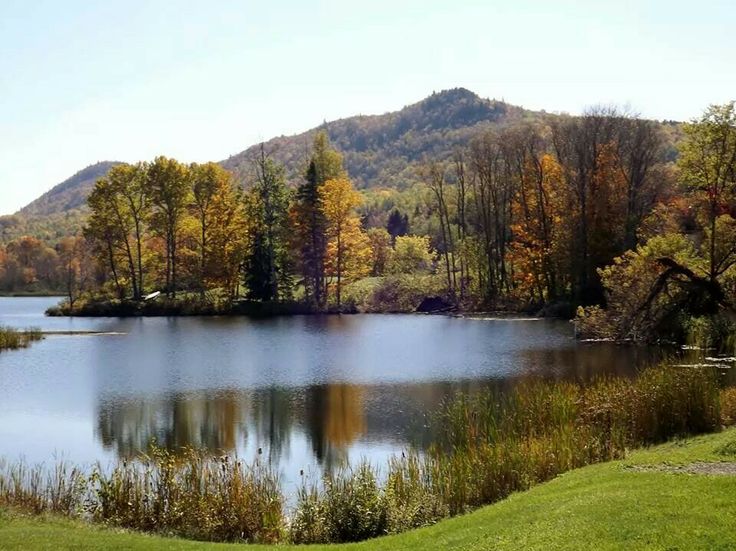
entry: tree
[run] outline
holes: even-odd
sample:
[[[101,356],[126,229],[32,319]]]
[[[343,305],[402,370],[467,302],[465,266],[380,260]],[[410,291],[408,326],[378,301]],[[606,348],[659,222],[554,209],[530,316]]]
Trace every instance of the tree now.
[[[391,258],[393,250],[392,247],[392,237],[386,229],[382,228],[370,228],[367,232],[371,250],[371,275],[376,276],[381,276],[385,273]]]
[[[709,229],[708,236],[709,278],[714,281],[733,261],[733,254],[717,255],[719,234],[717,221],[719,216],[727,214],[736,189],[736,104],[732,102],[724,105],[713,105],[708,108],[701,118],[684,126],[686,139],[681,148],[681,156],[679,162],[682,180],[692,191],[696,198],[704,202],[706,225]]]
[[[142,295],[140,275],[142,275],[141,252],[141,225],[144,214],[145,203],[143,187],[139,180],[141,176],[138,167],[130,165],[118,165],[113,167],[105,178],[98,182],[99,201],[92,202],[101,211],[111,215],[114,225],[114,231],[117,237],[115,241],[124,258],[133,299],[138,301]],[[140,202],[144,202],[144,207],[140,207]],[[100,202],[107,203],[101,206]]]
[[[551,126],[551,139],[556,159],[562,170],[562,179],[568,199],[567,212],[576,231],[572,235],[571,279],[573,299],[578,303],[589,303],[602,301],[603,289],[596,268],[609,264],[616,255],[623,252],[625,217],[625,197],[622,171],[616,161],[617,142],[621,118],[615,109],[599,107],[590,109],[581,117],[565,117],[554,121]]]
[[[327,244],[325,238],[326,224],[319,191],[319,187],[329,180],[341,178],[345,176],[341,155],[329,146],[326,132],[319,132],[315,137],[312,154],[307,167],[304,183],[297,189],[296,200],[291,210],[290,215],[293,230],[292,235],[293,247],[297,254],[307,298],[318,310],[325,306],[325,283],[324,264]]]
[[[91,213],[83,230],[83,234],[92,244],[92,248],[97,254],[98,258],[102,264],[107,266],[111,273],[118,298],[123,299],[125,292],[120,278],[116,250],[122,238],[119,228],[114,216],[114,204],[115,198],[108,181],[104,179],[99,179],[88,199],[88,203]]]
[[[248,215],[252,230],[252,248],[246,261],[246,283],[251,297],[260,300],[275,300],[291,294],[291,281],[287,242],[288,236],[288,217],[289,195],[286,185],[284,168],[266,155],[262,144],[259,157],[254,160],[256,179],[248,198]]]
[[[199,250],[199,284],[201,293],[204,294],[208,269],[210,263],[210,255],[213,254],[210,238],[213,223],[221,213],[218,212],[227,201],[227,197],[234,192],[230,174],[221,167],[215,163],[207,163],[202,165],[192,164],[189,169],[192,183],[193,205],[199,228],[198,246]]]
[[[445,260],[445,264],[447,281],[447,289],[450,295],[454,296],[456,291],[456,280],[455,251],[453,235],[446,195],[445,166],[435,163],[431,163],[425,170],[425,177],[429,188],[433,193],[440,223],[441,234],[442,254]]]
[[[70,308],[73,308],[79,293],[83,290],[86,278],[85,257],[86,242],[83,236],[75,236],[62,239],[57,246],[58,253],[61,263],[62,276]]]
[[[637,243],[637,230],[646,214],[652,210],[662,194],[670,176],[662,167],[664,136],[659,126],[656,122],[633,117],[623,117],[620,123],[620,129],[616,152],[617,164],[624,175],[626,194],[626,207],[624,237],[624,249],[633,249]]]
[[[392,239],[392,245],[397,236],[403,236],[407,234],[409,230],[409,226],[408,215],[404,214],[402,215],[398,209],[393,209],[389,215],[386,226],[386,228]]]
[[[583,336],[641,340],[654,340],[661,338],[680,339],[684,314],[697,306],[690,299],[692,295],[692,279],[684,274],[697,270],[701,262],[691,241],[681,234],[668,234],[652,238],[644,244],[616,258],[610,266],[599,270],[602,282],[606,291],[607,307],[605,311],[597,306],[579,309],[575,327]],[[668,271],[672,265],[679,266],[681,270]]]
[[[396,239],[394,251],[391,259],[389,271],[394,274],[416,274],[428,271],[431,268],[433,257],[430,245],[430,240],[428,236],[401,236]]]
[[[469,162],[472,174],[471,181],[473,216],[472,222],[482,254],[482,262],[478,263],[477,279],[485,302],[492,302],[509,289],[509,281],[506,263],[506,250],[511,237],[511,213],[512,199],[515,191],[512,180],[509,176],[508,158],[504,149],[505,136],[489,132],[477,138],[471,143],[469,153]]]
[[[167,295],[175,298],[177,287],[177,269],[178,263],[177,248],[182,222],[187,212],[191,191],[191,183],[187,168],[174,159],[158,156],[149,166],[147,172],[147,184],[151,197],[153,212],[151,223],[152,227],[164,241],[165,251],[165,286]]]
[[[132,279],[134,283],[134,299],[139,300],[145,292],[145,278],[143,266],[143,240],[145,228],[150,214],[150,198],[148,194],[146,183],[146,173],[147,167],[143,162],[135,165],[118,165],[112,168],[108,174],[110,181],[114,187],[113,192],[121,201],[119,217],[128,217],[132,224],[132,243],[128,247],[134,249],[134,255],[135,262],[132,269],[135,273]]]
[[[247,224],[245,208],[241,195],[233,184],[228,173],[227,177],[221,177],[211,200],[211,215],[208,225],[207,252],[207,262],[205,268],[205,285],[223,289],[226,297],[229,302],[237,297],[241,271],[248,248],[250,237]]]
[[[353,255],[359,255],[367,258],[370,254],[370,248],[368,240],[360,226],[360,220],[355,211],[356,207],[361,203],[362,197],[353,187],[351,182],[346,178],[339,178],[326,181],[319,189],[321,206],[326,223],[326,233],[328,240],[328,256],[333,260],[334,272],[336,279],[336,296],[337,308],[341,307],[341,289],[348,259]],[[359,265],[365,263],[361,261]]]
[[[513,240],[509,247],[509,259],[514,268],[515,289],[518,294],[526,294],[533,300],[544,301],[555,300],[562,289],[566,287],[567,262],[569,255],[567,250],[570,239],[570,225],[566,223],[565,201],[560,166],[552,156],[528,143],[517,163],[518,181],[512,210],[514,222],[512,226]]]

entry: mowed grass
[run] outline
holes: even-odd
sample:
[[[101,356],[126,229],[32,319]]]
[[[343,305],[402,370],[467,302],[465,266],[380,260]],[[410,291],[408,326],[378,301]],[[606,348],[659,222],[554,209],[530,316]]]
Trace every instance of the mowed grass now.
[[[431,527],[355,544],[305,547],[309,549],[366,549],[382,551],[405,549],[469,550],[568,549],[681,549],[736,549],[736,536],[733,521],[736,516],[736,477],[727,475],[687,474],[674,471],[673,466],[686,466],[696,462],[736,462],[736,428],[718,433],[670,443],[632,453],[624,460],[590,466],[566,473],[551,481],[469,514],[443,521]],[[163,549],[167,550],[224,549],[265,550],[275,547],[202,543],[108,529],[66,519],[26,516],[5,511],[0,514],[0,549]]]

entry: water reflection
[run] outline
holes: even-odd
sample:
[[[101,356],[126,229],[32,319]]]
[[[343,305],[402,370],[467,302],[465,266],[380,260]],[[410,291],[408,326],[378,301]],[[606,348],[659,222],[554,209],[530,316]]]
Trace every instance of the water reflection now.
[[[461,319],[439,316],[376,315],[287,317],[264,320],[241,318],[147,318],[143,319],[45,318],[42,313],[55,299],[0,299],[0,324],[59,331],[88,330],[118,332],[116,337],[50,337],[28,349],[0,355],[0,457],[24,456],[32,462],[47,461],[57,453],[81,463],[131,457],[146,451],[152,442],[173,450],[190,447],[237,454],[247,460],[260,457],[282,472],[286,483],[297,481],[300,470],[332,468],[364,457],[377,464],[411,446],[424,447],[433,440],[426,421],[455,392],[476,392],[490,387],[502,393],[527,376],[586,381],[601,375],[629,376],[642,366],[660,360],[666,352],[656,349],[576,343],[569,323],[548,320],[526,321]]]
[[[316,384],[303,387],[269,387],[250,390],[194,391],[132,397],[101,392],[98,397],[96,434],[105,449],[114,451],[118,457],[127,458],[146,452],[153,442],[174,451],[189,447],[208,449],[214,453],[236,453],[248,456],[260,452],[274,467],[290,462],[300,466],[313,463],[328,469],[347,463],[350,448],[358,442],[376,444],[389,442],[394,449],[428,446],[432,439],[428,426],[428,418],[450,397],[458,392],[473,393],[488,389],[503,393],[525,378],[532,377],[560,380],[589,381],[600,376],[633,376],[640,367],[660,361],[668,353],[662,350],[599,344],[558,350],[533,349],[518,351],[518,361],[528,369],[520,369],[514,377],[492,377],[404,384],[365,385],[349,383]],[[303,448],[292,453],[292,441],[305,443]]]
[[[273,465],[278,465],[285,453],[289,454],[291,440],[295,433],[303,434],[308,440],[312,454],[319,464],[330,467],[345,462],[348,447],[366,434],[366,412],[363,397],[365,388],[350,384],[315,385],[305,390],[272,387],[255,391],[233,391],[171,394],[164,396],[132,399],[117,397],[101,397],[98,406],[97,435],[105,449],[114,450],[119,457],[128,458],[148,451],[152,443],[173,450],[188,448],[203,448],[216,453],[230,453],[258,447]]]

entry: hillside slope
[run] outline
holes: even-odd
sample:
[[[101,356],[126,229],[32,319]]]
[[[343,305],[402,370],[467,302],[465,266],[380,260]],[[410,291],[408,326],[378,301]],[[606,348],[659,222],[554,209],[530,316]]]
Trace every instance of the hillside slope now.
[[[403,189],[417,179],[416,168],[424,158],[447,159],[456,147],[466,144],[470,138],[484,129],[514,121],[534,113],[499,101],[483,99],[465,88],[457,88],[433,94],[421,101],[394,112],[368,116],[356,116],[329,122],[298,135],[277,137],[265,143],[265,150],[286,167],[289,180],[293,185],[299,180],[304,168],[314,134],[320,130],[326,130],[333,145],[343,153],[345,164],[349,174],[358,188],[381,186]],[[250,160],[260,152],[260,145],[255,145],[221,162],[225,168],[232,171],[242,180],[247,180],[251,165]]]
[[[483,99],[463,87],[436,93],[398,111],[368,116],[359,115],[327,123],[297,135],[276,137],[265,143],[265,150],[285,166],[290,184],[297,185],[301,178],[315,133],[320,130],[326,130],[334,146],[343,153],[347,169],[357,188],[386,187],[402,190],[409,187],[418,180],[417,168],[425,158],[448,159],[457,147],[466,144],[473,136],[486,129],[505,125],[523,118],[532,118],[540,115],[500,101]],[[118,161],[104,161],[86,167],[24,207],[13,216],[0,216],[0,243],[25,235],[31,235],[50,242],[80,230],[86,215],[86,200],[97,179],[105,175]],[[233,172],[241,183],[250,182],[251,160],[260,152],[260,143],[220,162],[223,167]]]
[[[113,161],[102,161],[86,167],[39,197],[21,209],[18,214],[26,216],[46,216],[78,209],[86,205],[87,198],[97,180],[107,174],[112,167],[121,163]]]

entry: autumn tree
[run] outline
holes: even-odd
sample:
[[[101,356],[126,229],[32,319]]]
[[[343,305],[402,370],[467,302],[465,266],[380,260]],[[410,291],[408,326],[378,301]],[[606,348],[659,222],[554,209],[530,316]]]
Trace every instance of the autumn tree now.
[[[214,253],[211,241],[212,226],[221,214],[220,208],[223,203],[227,203],[226,196],[233,194],[233,184],[229,173],[215,163],[207,163],[202,165],[194,164],[189,167],[192,189],[192,205],[198,227],[199,269],[198,279],[201,293],[205,292],[208,269],[212,263],[211,258]]]
[[[177,251],[182,223],[187,213],[191,191],[189,175],[187,167],[175,160],[159,156],[149,166],[147,172],[147,186],[151,195],[151,201],[153,209],[151,220],[152,229],[163,239],[165,250],[165,288],[168,295],[175,298],[177,287],[177,274],[178,260]]]
[[[730,218],[733,211],[734,192],[736,191],[736,104],[732,102],[724,105],[712,105],[705,112],[702,117],[685,126],[686,139],[682,146],[679,163],[682,180],[704,206],[703,213],[707,233],[709,266],[708,271],[710,279],[714,280],[734,262],[736,242],[725,247],[719,247],[718,219],[723,216]]]
[[[341,303],[341,293],[344,279],[354,279],[366,274],[369,270],[370,252],[370,243],[360,224],[360,220],[355,211],[356,207],[361,203],[362,197],[353,187],[351,182],[346,178],[329,179],[319,187],[320,202],[326,225],[327,249],[327,256],[330,276],[334,274],[336,281],[336,302],[339,310]]]
[[[321,202],[322,198],[318,189],[328,180],[346,177],[342,162],[342,156],[330,146],[326,132],[319,132],[314,138],[313,151],[305,175],[305,180],[297,190],[295,202],[291,209],[290,216],[293,230],[292,235],[293,247],[296,251],[307,298],[316,308],[321,309],[325,304],[325,269],[324,264],[327,245],[326,236],[326,222]]]
[[[132,249],[134,262],[132,269],[134,274],[131,280],[134,284],[133,298],[139,300],[145,292],[145,278],[143,262],[143,246],[144,234],[150,214],[150,199],[147,186],[146,177],[147,167],[145,163],[139,163],[135,165],[117,165],[110,170],[107,177],[113,187],[112,193],[116,196],[116,214],[121,223],[120,231],[125,231],[122,226],[123,219],[127,218],[130,224],[131,234],[126,250]],[[117,206],[118,201],[121,205]]]
[[[386,229],[382,228],[371,228],[367,230],[367,235],[369,240],[371,252],[371,275],[376,276],[382,276],[386,271],[393,252],[392,245],[392,237]]]
[[[572,236],[571,247],[572,251],[571,274],[573,299],[578,303],[598,302],[604,297],[597,268],[608,264],[615,256],[623,251],[625,216],[624,176],[617,163],[616,154],[620,117],[615,109],[607,108],[589,109],[582,117],[565,117],[554,121],[551,125],[551,140],[555,156],[562,169],[562,177],[568,196],[568,214],[576,230]]]
[[[397,237],[389,268],[390,273],[397,274],[414,274],[425,273],[431,269],[433,261],[433,255],[430,244],[430,240],[428,236],[402,236]]]
[[[204,279],[205,285],[223,290],[227,301],[232,302],[237,296],[242,267],[247,253],[250,238],[244,205],[241,195],[232,182],[228,174],[224,174],[218,179],[219,183],[211,199],[211,215],[208,222],[206,259]]]
[[[70,308],[73,308],[75,302],[79,295],[83,290],[87,279],[88,269],[86,255],[86,242],[83,236],[70,236],[61,240],[57,246],[57,249],[60,261],[60,269]]]
[[[124,238],[115,219],[114,208],[115,197],[112,188],[107,180],[101,178],[96,184],[88,199],[88,205],[91,212],[83,231],[83,235],[92,243],[92,247],[101,263],[106,265],[112,275],[116,293],[119,299],[124,298],[125,293],[120,272],[117,250]]]

